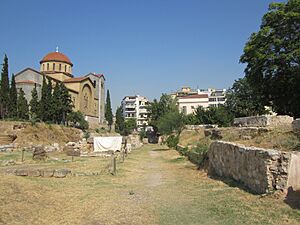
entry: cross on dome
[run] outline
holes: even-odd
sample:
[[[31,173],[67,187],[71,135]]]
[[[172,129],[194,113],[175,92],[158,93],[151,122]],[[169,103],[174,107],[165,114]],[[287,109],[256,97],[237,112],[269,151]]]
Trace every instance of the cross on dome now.
[[[56,50],[56,52],[59,52],[59,47],[57,45]]]

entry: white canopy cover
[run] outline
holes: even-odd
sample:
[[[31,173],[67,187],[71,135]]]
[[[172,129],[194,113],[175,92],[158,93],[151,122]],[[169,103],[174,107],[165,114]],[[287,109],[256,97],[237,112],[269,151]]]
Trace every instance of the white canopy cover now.
[[[122,142],[122,136],[114,136],[112,137],[94,137],[94,152],[98,152],[113,151],[119,151],[121,150]]]

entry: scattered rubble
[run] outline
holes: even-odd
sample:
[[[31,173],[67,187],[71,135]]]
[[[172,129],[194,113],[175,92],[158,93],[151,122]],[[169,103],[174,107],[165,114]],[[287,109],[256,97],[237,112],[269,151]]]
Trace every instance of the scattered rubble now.
[[[36,146],[35,148],[34,146],[33,156],[33,160],[46,160],[47,156],[47,154],[45,148],[41,146]]]

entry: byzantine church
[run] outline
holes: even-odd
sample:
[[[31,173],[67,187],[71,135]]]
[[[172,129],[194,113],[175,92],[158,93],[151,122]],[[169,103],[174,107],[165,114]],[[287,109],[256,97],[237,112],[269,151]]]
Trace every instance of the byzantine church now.
[[[59,52],[57,47],[56,52],[52,52],[43,57],[40,63],[40,71],[30,68],[26,68],[15,75],[16,85],[17,89],[21,89],[25,92],[25,96],[29,104],[31,97],[31,93],[35,86],[36,88],[40,99],[41,97],[41,92],[44,75],[52,80],[53,86],[57,82],[63,82],[69,92],[74,106],[73,111],[80,111],[85,115],[85,119],[91,124],[95,125],[104,123],[105,99],[105,78],[103,74],[89,73],[83,76],[75,77],[72,73],[73,64],[67,56]]]

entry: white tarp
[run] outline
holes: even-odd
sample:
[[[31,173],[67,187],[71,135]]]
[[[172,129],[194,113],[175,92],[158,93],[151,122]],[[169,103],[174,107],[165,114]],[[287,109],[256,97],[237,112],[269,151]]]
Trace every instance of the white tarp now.
[[[94,152],[115,151],[119,150],[121,150],[122,142],[122,136],[114,136],[112,137],[94,137]]]

